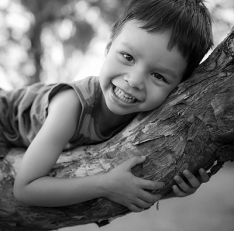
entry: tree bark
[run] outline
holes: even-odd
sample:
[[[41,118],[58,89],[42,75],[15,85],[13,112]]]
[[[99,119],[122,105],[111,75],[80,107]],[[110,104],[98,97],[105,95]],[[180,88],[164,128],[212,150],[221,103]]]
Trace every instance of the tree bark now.
[[[225,161],[234,161],[234,29],[228,36],[195,71],[191,78],[180,84],[163,105],[154,111],[140,114],[120,133],[108,141],[97,145],[80,147],[74,150],[62,154],[50,175],[56,177],[80,177],[107,172],[129,158],[136,155],[146,155],[147,159],[144,163],[133,168],[133,173],[137,176],[152,180],[162,181],[166,183],[166,187],[159,192],[164,195],[170,191],[173,183],[173,176],[181,173],[184,169],[188,169],[195,173],[202,167],[210,170],[211,175],[216,173]],[[25,206],[15,201],[12,192],[12,187],[17,170],[24,154],[24,150],[12,149],[0,164],[0,230],[51,230],[63,227],[85,224],[95,222],[102,226],[114,218],[127,214],[130,210],[104,198],[97,199],[70,206],[56,208],[34,207]]]

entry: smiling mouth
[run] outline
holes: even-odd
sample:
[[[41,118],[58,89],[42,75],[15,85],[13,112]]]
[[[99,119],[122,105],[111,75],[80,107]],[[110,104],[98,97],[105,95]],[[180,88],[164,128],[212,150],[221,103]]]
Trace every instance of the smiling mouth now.
[[[116,86],[113,86],[113,91],[116,97],[122,101],[126,103],[127,103],[131,104],[140,102],[140,101],[136,99],[136,98],[129,94],[125,92],[121,89]]]

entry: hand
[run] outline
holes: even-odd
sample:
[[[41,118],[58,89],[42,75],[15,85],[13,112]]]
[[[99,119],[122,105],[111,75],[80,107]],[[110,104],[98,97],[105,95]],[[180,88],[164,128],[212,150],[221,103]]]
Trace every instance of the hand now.
[[[156,182],[142,179],[137,177],[132,174],[131,169],[136,165],[144,162],[146,157],[133,157],[113,169],[105,175],[103,184],[106,192],[105,197],[111,200],[128,207],[131,211],[135,212],[139,212],[145,209],[150,207],[157,201],[162,197],[158,194],[156,195],[152,194],[145,190],[151,190],[160,189],[165,186],[163,182]]]
[[[209,177],[205,170],[201,168],[200,170],[199,168],[199,176],[196,178],[191,172],[187,170],[183,171],[183,175],[185,176],[188,181],[188,183],[185,182],[181,177],[177,176],[174,177],[175,183],[176,181],[177,185],[173,185],[173,190],[176,196],[181,197],[189,196],[190,195],[196,192],[199,187],[200,187],[202,183],[205,183],[209,181]]]

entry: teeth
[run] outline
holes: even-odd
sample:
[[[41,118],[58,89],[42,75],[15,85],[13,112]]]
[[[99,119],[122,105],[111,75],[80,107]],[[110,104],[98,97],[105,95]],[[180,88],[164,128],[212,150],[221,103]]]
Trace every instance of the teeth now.
[[[129,103],[134,103],[138,100],[136,98],[128,94],[120,89],[121,88],[115,87],[114,90],[116,96],[123,101]]]

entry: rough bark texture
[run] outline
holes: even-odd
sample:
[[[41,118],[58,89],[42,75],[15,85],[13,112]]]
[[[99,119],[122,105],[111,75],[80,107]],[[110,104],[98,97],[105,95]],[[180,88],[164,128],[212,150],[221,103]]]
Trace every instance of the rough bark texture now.
[[[190,79],[180,85],[162,106],[152,112],[141,114],[123,131],[107,142],[98,145],[81,147],[66,153],[62,154],[51,173],[53,177],[83,177],[108,171],[134,155],[146,155],[147,159],[142,165],[136,166],[133,170],[134,174],[145,179],[164,181],[167,186],[160,192],[164,194],[170,191],[174,175],[179,174],[185,169],[189,169],[195,173],[201,167],[208,169],[212,166],[211,174],[215,174],[225,161],[234,161],[234,29],[224,42],[218,46],[207,60],[201,64]],[[0,164],[0,230],[52,230],[58,228],[95,222],[101,225],[112,219],[130,212],[124,207],[106,199],[102,198],[71,206],[56,208],[27,207],[16,202],[12,194],[12,187],[14,178],[23,156],[24,150],[12,149]]]

